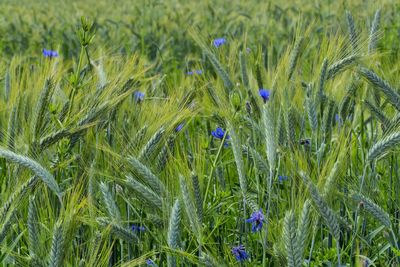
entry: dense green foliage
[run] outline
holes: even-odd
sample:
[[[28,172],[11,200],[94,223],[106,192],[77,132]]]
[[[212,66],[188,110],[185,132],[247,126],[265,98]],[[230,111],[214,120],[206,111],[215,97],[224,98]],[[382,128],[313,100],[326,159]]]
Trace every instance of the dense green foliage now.
[[[0,3],[0,80],[3,89],[0,94],[0,261],[5,266],[256,266],[398,266],[400,262],[400,182],[398,146],[400,142],[400,60],[400,4],[390,0],[372,1],[254,1],[157,1],[89,0],[85,1],[5,0]],[[42,49],[58,51],[58,56],[53,56]],[[215,46],[216,38],[224,38],[225,42]]]

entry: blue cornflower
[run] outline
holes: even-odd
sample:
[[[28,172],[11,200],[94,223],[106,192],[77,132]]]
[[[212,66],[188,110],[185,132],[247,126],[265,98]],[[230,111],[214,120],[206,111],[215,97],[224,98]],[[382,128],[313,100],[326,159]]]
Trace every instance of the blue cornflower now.
[[[279,175],[278,178],[279,183],[281,183],[281,185],[284,181],[288,180],[288,177],[287,176]]]
[[[146,230],[146,228],[144,226],[132,225],[131,229],[133,230],[131,231],[138,232],[142,232]]]
[[[139,103],[144,100],[144,98],[145,94],[143,92],[137,91],[135,92],[134,93],[134,98],[135,102]]]
[[[44,57],[50,57],[48,58],[58,57],[58,52],[56,51],[49,50],[43,49],[42,52]]]
[[[195,74],[199,75],[203,74],[203,71],[201,70],[197,70],[193,71],[189,71],[188,70],[187,75],[191,75]]]
[[[212,136],[214,136],[214,137],[222,140],[225,134],[225,132],[221,127],[217,127],[216,130],[211,132]],[[231,139],[230,138],[230,136],[228,135],[224,138],[227,140]]]
[[[252,224],[252,232],[256,232],[261,230],[264,222],[265,220],[264,216],[262,212],[262,209],[259,210],[259,211],[252,213],[251,217],[250,218],[245,221]]]
[[[175,129],[175,132],[177,132],[181,131],[184,126],[184,123],[179,124]]]
[[[214,137],[222,140],[225,134],[225,132],[221,127],[217,127],[216,130],[211,132],[212,136],[214,136]],[[230,146],[229,145],[226,140],[229,140],[230,138],[230,136],[228,135],[226,135],[224,145],[226,147]]]
[[[146,262],[147,266],[157,267],[157,266],[154,262],[154,261],[150,259],[146,259]]]
[[[216,48],[217,46],[217,48],[226,43],[226,39],[224,38],[217,38],[215,39],[214,39],[213,43]]]
[[[270,95],[270,91],[266,89],[261,88],[260,90],[259,88],[259,94],[263,99],[264,103],[266,103],[269,99]]]
[[[238,245],[240,246],[234,247],[231,249],[232,253],[238,261],[243,261],[247,259],[248,258],[248,254],[247,254],[243,245]]]

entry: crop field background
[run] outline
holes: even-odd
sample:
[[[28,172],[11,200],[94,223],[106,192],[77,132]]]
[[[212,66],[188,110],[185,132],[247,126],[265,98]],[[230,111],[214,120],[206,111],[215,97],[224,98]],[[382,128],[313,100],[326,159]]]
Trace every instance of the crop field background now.
[[[400,2],[387,0],[313,1],[306,0],[270,1],[87,0],[83,1],[1,0],[0,5],[0,258],[2,266],[270,266],[400,266]]]

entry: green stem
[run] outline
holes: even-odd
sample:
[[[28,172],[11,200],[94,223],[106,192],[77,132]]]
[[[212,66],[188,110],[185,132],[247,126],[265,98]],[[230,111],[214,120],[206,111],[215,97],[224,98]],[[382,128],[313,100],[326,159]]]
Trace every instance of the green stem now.
[[[204,208],[207,200],[207,198],[209,189],[211,182],[212,177],[218,160],[225,142],[227,134],[227,131],[226,131],[222,139],[216,156],[212,164],[210,173],[208,177],[208,180],[207,185],[203,202],[203,206]]]
[[[69,117],[71,113],[75,96],[78,89],[80,76],[81,66],[82,64],[85,51],[85,49],[82,45],[81,49],[78,64],[74,77],[75,78],[73,83],[72,85],[73,87],[70,96],[70,102],[68,110],[67,117]]]
[[[338,261],[338,265],[339,267],[341,266],[341,262],[340,249],[340,245],[338,240],[336,240],[337,254]]]
[[[271,167],[270,170],[268,185],[268,194],[267,209],[265,219],[266,227],[264,239],[263,244],[263,266],[266,266],[266,255],[268,235],[268,231],[269,225],[268,225],[270,210],[271,203],[271,199],[272,191],[271,193],[272,187],[272,182],[274,175],[274,171]]]
[[[92,67],[92,66],[89,54],[88,48],[87,44],[85,47],[84,45],[84,49],[88,63],[89,68],[91,71]]]

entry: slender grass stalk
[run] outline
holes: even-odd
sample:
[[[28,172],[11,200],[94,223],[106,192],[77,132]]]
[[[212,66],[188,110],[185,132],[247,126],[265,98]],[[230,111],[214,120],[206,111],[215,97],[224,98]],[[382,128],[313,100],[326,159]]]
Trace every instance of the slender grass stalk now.
[[[400,111],[400,96],[395,89],[390,86],[389,83],[382,79],[375,73],[365,68],[360,68],[359,71],[360,75],[364,77],[366,79],[376,88],[383,92],[386,96],[389,102],[399,111]]]
[[[296,65],[297,64],[300,52],[300,49],[302,45],[304,39],[302,37],[297,40],[296,41],[290,56],[289,62],[288,75],[288,80],[290,80],[291,79],[295,69]]]
[[[370,54],[374,52],[375,52],[377,46],[378,40],[378,34],[380,26],[381,14],[381,9],[378,9],[375,13],[373,22],[372,23],[369,36],[368,51]]]
[[[357,33],[353,17],[349,11],[346,11],[346,16],[348,27],[350,39],[350,41],[354,51],[356,52],[358,49],[358,33]]]
[[[294,212],[290,211],[286,213],[284,221],[283,233],[283,237],[285,245],[287,255],[288,265],[290,267],[299,267],[302,265],[301,254],[299,250],[299,246],[298,237],[296,231],[296,222]]]
[[[65,248],[64,247],[64,235],[63,228],[61,222],[57,222],[54,227],[53,234],[51,249],[48,260],[49,262],[49,267],[55,267],[62,266]]]

